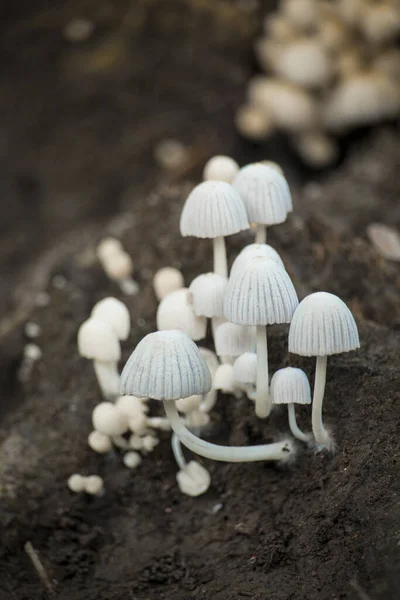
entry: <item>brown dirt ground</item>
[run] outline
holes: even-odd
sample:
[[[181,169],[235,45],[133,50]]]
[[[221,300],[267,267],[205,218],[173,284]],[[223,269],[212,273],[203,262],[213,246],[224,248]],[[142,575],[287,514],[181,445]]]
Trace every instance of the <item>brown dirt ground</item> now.
[[[203,461],[213,476],[209,493],[195,500],[181,495],[175,483],[176,469],[167,437],[134,473],[125,468],[118,452],[102,457],[87,448],[91,411],[100,398],[91,365],[77,356],[75,333],[95,302],[107,295],[121,296],[96,263],[93,250],[96,240],[109,231],[118,233],[135,262],[141,294],[127,300],[134,324],[130,338],[125,344],[122,365],[140,338],[153,329],[156,306],[150,283],[155,269],[170,264],[182,267],[187,281],[210,267],[210,244],[179,238],[178,217],[189,186],[179,173],[169,184],[151,164],[151,148],[154,140],[173,135],[174,125],[156,126],[145,144],[147,158],[131,140],[123,150],[120,136],[127,108],[116,118],[115,145],[110,142],[110,128],[101,147],[96,126],[109,117],[108,103],[87,104],[98,108],[89,130],[80,131],[73,113],[79,101],[78,92],[64,129],[72,148],[62,169],[66,144],[55,108],[52,118],[57,129],[48,145],[22,130],[12,152],[2,157],[2,171],[9,174],[11,189],[28,190],[30,213],[26,219],[22,195],[12,216],[8,205],[1,206],[1,214],[9,218],[9,228],[4,227],[1,290],[5,300],[1,332],[0,380],[2,421],[0,427],[0,600],[40,600],[48,597],[25,552],[24,543],[31,540],[49,574],[57,600],[241,600],[398,600],[400,584],[400,549],[399,456],[400,272],[397,264],[380,259],[365,237],[365,226],[374,219],[400,226],[399,191],[400,143],[392,128],[369,134],[362,143],[353,144],[344,163],[334,171],[297,186],[296,169],[284,154],[282,162],[294,184],[295,211],[286,224],[271,230],[271,243],[281,253],[301,297],[319,288],[339,294],[350,306],[358,320],[362,347],[358,352],[333,357],[329,362],[325,415],[339,446],[335,456],[315,455],[300,448],[297,462],[285,469],[264,464],[228,465]],[[215,113],[201,106],[200,93],[182,119],[187,143],[201,139],[194,153],[194,174],[203,157],[224,147],[243,161],[268,151],[239,143],[227,126],[242,83],[219,82],[199,68],[190,75],[200,90],[225,89],[232,93]],[[214,412],[210,439],[231,444],[250,444],[279,438],[287,432],[286,415],[278,411],[265,424],[254,417],[250,403],[222,396]],[[238,64],[244,78],[249,55],[249,31],[228,51],[219,37],[218,17],[204,10],[194,28],[197,49],[206,28],[212,23],[207,61],[218,50],[228,65]],[[43,331],[37,342],[44,354],[24,384],[17,377],[26,338],[21,324],[28,318],[39,323]],[[312,377],[313,361],[287,355],[287,328],[270,328],[271,371],[288,364],[303,366]],[[70,494],[66,486],[66,477],[75,472],[102,474],[107,489],[102,499]],[[45,285],[51,302],[47,308],[33,308],[35,293]],[[229,239],[230,256],[252,238],[248,232]],[[64,201],[62,193],[71,186],[88,202],[83,210],[79,200]],[[19,163],[33,180],[22,179],[22,189],[15,186]],[[143,178],[129,173],[128,164],[146,164]],[[24,105],[21,120],[40,124]],[[106,91],[111,83],[102,77],[92,84]],[[26,146],[28,151],[17,163],[17,149]],[[178,71],[189,78],[190,61]],[[299,410],[300,420],[306,427],[308,412]],[[64,287],[56,286],[55,275],[65,277]],[[7,128],[14,131],[18,123],[11,117]],[[39,227],[38,246],[33,245],[33,233]],[[121,70],[118,91],[128,76]],[[181,116],[171,97],[172,115]],[[52,159],[52,147],[63,159]],[[40,198],[43,213],[35,217]],[[12,232],[23,232],[14,244]],[[66,15],[54,12],[61,24]],[[78,165],[87,153],[89,164]],[[43,128],[50,135],[52,120]],[[60,57],[71,56],[63,46]],[[108,155],[114,164],[105,170]],[[168,47],[168,35],[159,55]],[[247,48],[246,58],[237,56]]]

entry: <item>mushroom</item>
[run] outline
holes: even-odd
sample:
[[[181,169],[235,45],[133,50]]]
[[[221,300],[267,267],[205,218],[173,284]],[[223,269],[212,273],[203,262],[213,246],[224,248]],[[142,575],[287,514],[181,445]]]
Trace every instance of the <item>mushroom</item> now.
[[[339,147],[335,140],[330,136],[321,131],[315,131],[300,132],[293,140],[293,144],[303,161],[308,165],[314,168],[323,168],[333,163],[337,158],[339,154]]]
[[[280,5],[282,14],[285,17],[297,27],[307,30],[313,27],[318,20],[319,12],[319,3],[315,0],[283,0]]]
[[[333,75],[333,67],[328,53],[320,43],[314,39],[304,38],[306,39],[295,40],[281,49],[273,67],[275,72],[284,79],[305,88],[321,88],[327,85]]]
[[[211,377],[208,368],[197,347],[189,337],[180,331],[162,331],[147,335],[136,347],[125,366],[121,378],[121,393],[149,397],[162,401],[173,430],[183,444],[196,453],[207,458],[229,462],[246,462],[258,460],[279,460],[286,461],[294,455],[295,449],[290,439],[276,443],[249,447],[232,447],[213,444],[199,438],[189,431],[181,420],[175,403],[177,399],[195,395],[203,395],[211,389]]]
[[[100,496],[104,493],[104,483],[103,479],[99,476],[95,475],[91,475],[85,478],[85,485],[84,490],[87,494],[91,495]]]
[[[255,104],[249,103],[241,106],[237,111],[235,117],[235,124],[238,131],[246,138],[253,140],[261,140],[266,138],[274,131],[275,127],[272,117],[268,112]]]
[[[160,301],[169,294],[184,287],[184,279],[182,273],[177,269],[173,267],[163,267],[156,272],[153,279],[153,286],[156,297]]]
[[[88,444],[92,450],[100,454],[104,454],[109,452],[112,448],[112,444],[109,436],[99,432],[95,430],[90,433],[88,437]]]
[[[102,402],[95,407],[92,414],[92,420],[94,429],[102,434],[109,436],[118,436],[124,433],[128,430],[128,420],[124,414],[111,402]]]
[[[142,459],[139,453],[135,451],[128,451],[123,457],[123,459],[124,465],[130,469],[134,469],[138,467],[142,461]]]
[[[233,377],[235,381],[239,383],[246,393],[247,397],[252,400],[255,400],[255,395],[257,376],[257,354],[253,352],[246,352],[236,359],[233,365]]]
[[[157,310],[157,327],[160,331],[169,330],[180,330],[184,332],[192,339],[197,341],[206,337],[207,321],[205,317],[195,315],[193,307],[193,300],[191,292],[186,288],[182,288],[167,295],[160,303]]]
[[[239,172],[233,184],[235,188],[241,196],[246,207],[249,221],[257,224],[256,243],[260,244],[266,242],[266,226],[282,223],[286,220],[288,211],[292,211],[292,202],[289,187],[285,178],[276,169],[261,163],[246,165]]]
[[[324,395],[326,375],[327,357],[331,355],[350,351],[359,348],[359,337],[356,323],[351,312],[343,301],[335,295],[324,292],[317,292],[306,297],[299,305],[293,316],[289,334],[289,351],[302,356],[317,356],[312,412],[312,430],[319,449],[331,449],[335,446],[333,441],[323,425],[322,418],[322,407]]]
[[[369,42],[380,44],[389,43],[395,41],[400,32],[400,16],[399,7],[393,5],[389,2],[381,2],[374,4],[367,4],[362,14],[361,26],[364,34]]]
[[[255,257],[250,261],[229,280],[224,300],[224,309],[225,317],[233,323],[248,326],[256,326],[257,338],[257,379],[256,402],[255,410],[258,417],[264,418],[269,415],[271,408],[268,391],[269,383],[268,373],[267,326],[277,323],[289,323],[298,304],[298,300],[296,292],[288,274],[275,260],[262,257]]]
[[[271,380],[271,395],[273,404],[288,404],[288,416],[290,429],[294,437],[305,443],[309,443],[313,437],[309,434],[305,434],[297,425],[295,409],[295,404],[311,404],[311,394],[310,385],[306,374],[302,370],[297,368],[288,367],[279,370],[274,374]]]
[[[221,317],[223,314],[223,300],[224,294],[228,281],[227,277],[223,277],[215,273],[207,273],[198,276],[193,280],[189,287],[192,297],[194,312],[196,316],[203,316],[208,318]]]
[[[224,237],[249,228],[245,207],[241,198],[236,190],[229,183],[218,181],[205,181],[195,187],[189,195],[183,208],[180,220],[180,231],[183,236],[192,236],[200,238],[212,238],[214,251],[214,272],[223,277],[227,277],[227,263],[225,242]]]
[[[284,265],[282,260],[278,253],[271,246],[267,244],[259,244],[256,243],[245,246],[236,258],[233,263],[231,268],[230,277],[234,276],[237,271],[242,268],[245,263],[255,257],[259,256],[263,256],[266,258],[270,258],[274,260],[284,268]]]
[[[187,463],[183,454],[179,438],[174,432],[171,438],[171,445],[176,462],[179,468],[179,471],[176,476],[178,486],[181,492],[192,497],[196,497],[205,493],[208,489],[211,482],[211,478],[209,472],[199,463],[195,461],[191,461]]]
[[[212,387],[216,390],[220,390],[224,393],[229,394],[234,393],[236,387],[234,378],[233,367],[231,364],[221,364],[218,368],[213,379]]]
[[[251,352],[255,349],[256,341],[256,333],[255,328],[247,327],[233,323],[225,322],[216,329],[215,336],[215,346],[217,355],[221,357],[236,357],[246,352]]]
[[[189,429],[197,431],[209,424],[210,418],[207,412],[200,409],[203,398],[201,395],[193,395],[187,398],[182,398],[176,401],[176,406],[179,412],[185,415],[184,422]]]
[[[78,350],[80,355],[88,359],[93,360],[93,365],[99,385],[103,395],[107,399],[113,399],[118,395],[119,389],[119,375],[117,365],[120,358],[120,345],[117,337],[112,327],[108,324],[96,318],[92,317],[82,324],[78,332]]]
[[[124,303],[113,297],[107,297],[95,304],[92,310],[91,317],[98,319],[106,323],[112,327],[119,340],[125,340],[128,338],[130,330],[130,315],[128,310]]]
[[[76,473],[70,476],[67,481],[68,488],[73,492],[76,493],[80,493],[84,491],[85,491],[86,477]]]
[[[218,155],[209,159],[204,168],[203,175],[203,180],[208,180],[223,181],[231,184],[239,169],[239,165],[230,157],[222,155]]]

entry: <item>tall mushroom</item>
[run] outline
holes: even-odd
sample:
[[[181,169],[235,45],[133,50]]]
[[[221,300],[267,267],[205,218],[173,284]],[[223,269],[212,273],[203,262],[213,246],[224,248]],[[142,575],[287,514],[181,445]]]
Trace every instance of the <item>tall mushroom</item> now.
[[[331,355],[351,351],[360,347],[359,337],[356,323],[352,314],[344,302],[335,295],[324,292],[318,292],[308,296],[300,303],[293,316],[289,334],[289,351],[303,356],[317,356],[312,412],[312,424],[313,432],[318,448],[333,449],[334,442],[324,427],[322,420],[322,409],[326,377],[327,357]]]
[[[211,377],[208,368],[197,347],[189,337],[179,331],[164,331],[149,334],[139,343],[126,364],[121,377],[121,393],[140,397],[144,396],[163,401],[165,410],[173,430],[181,442],[195,453],[211,459],[229,462],[246,462],[264,460],[288,460],[296,453],[292,440],[285,440],[277,443],[247,447],[237,447],[221,446],[204,441],[189,431],[181,420],[175,403],[177,399],[208,392],[211,387]]]
[[[183,208],[180,220],[180,231],[183,236],[193,236],[199,238],[213,238],[214,260],[214,272],[223,277],[227,277],[227,262],[225,242],[224,237],[248,229],[249,225],[245,206],[238,192],[230,184],[220,181],[205,181],[195,187],[189,195]]]
[[[294,437],[306,443],[311,442],[312,436],[303,432],[298,426],[296,418],[295,408],[295,404],[311,404],[311,396],[310,385],[306,374],[301,369],[297,368],[288,367],[279,370],[274,374],[271,380],[271,395],[273,404],[287,404],[288,408],[288,415],[290,429]]]
[[[233,323],[249,326],[256,325],[257,349],[257,383],[255,411],[258,417],[263,418],[267,417],[270,413],[268,365],[267,334],[266,326],[278,323],[289,323],[298,304],[297,294],[287,272],[274,260],[261,257],[255,257],[229,279],[224,300],[224,313],[226,318]]]
[[[250,223],[256,223],[257,226],[255,243],[265,243],[267,238],[266,227],[271,225],[283,223],[287,217],[287,213],[292,210],[292,203],[291,196],[288,184],[284,176],[278,172],[276,168],[260,163],[246,165],[239,172],[233,183],[233,185],[242,198],[247,210],[248,218]]]

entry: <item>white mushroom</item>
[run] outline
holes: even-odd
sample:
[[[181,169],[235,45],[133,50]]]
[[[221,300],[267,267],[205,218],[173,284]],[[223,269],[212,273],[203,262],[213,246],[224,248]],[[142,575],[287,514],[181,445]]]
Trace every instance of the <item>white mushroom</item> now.
[[[227,322],[222,324],[216,329],[215,338],[216,354],[221,357],[236,357],[246,352],[250,352],[254,351],[256,344],[256,332],[255,328],[247,327],[232,323]]]
[[[79,474],[72,474],[68,479],[67,483],[68,487],[72,492],[76,493],[80,493],[84,491],[85,491],[85,487],[86,481],[87,478]]]
[[[257,370],[256,413],[261,419],[269,415],[271,408],[268,391],[269,386],[268,367],[267,332],[266,326],[278,323],[289,323],[298,304],[297,294],[288,274],[276,261],[262,257],[257,257],[246,263],[243,269],[239,270],[235,276],[230,278],[224,300],[224,312],[227,319],[234,323],[247,326],[256,326],[257,334]]]
[[[113,297],[107,297],[95,304],[92,310],[91,317],[98,319],[106,323],[112,327],[119,340],[125,340],[128,338],[130,330],[130,314],[125,304],[119,300]]]
[[[109,452],[112,448],[112,444],[109,436],[99,432],[95,430],[90,433],[88,437],[88,444],[92,450],[100,454],[104,454]]]
[[[299,133],[293,140],[293,144],[302,160],[308,165],[314,168],[323,168],[333,163],[338,158],[339,152],[338,144],[336,142],[333,137],[326,134],[322,131],[308,131]]]
[[[224,393],[229,394],[234,392],[236,388],[234,377],[233,366],[230,364],[221,364],[218,368],[213,379],[213,389],[220,390]]]
[[[257,377],[257,354],[253,352],[246,352],[236,359],[233,365],[233,377],[235,381],[239,383],[246,393],[248,398],[255,401],[255,396]]]
[[[118,436],[124,433],[128,430],[128,421],[125,415],[124,416],[112,402],[102,402],[95,407],[92,414],[92,420],[94,429],[99,432],[107,436]]]
[[[188,430],[180,419],[174,400],[192,395],[203,395],[211,389],[211,376],[206,364],[193,341],[180,331],[163,331],[147,335],[138,345],[127,362],[121,377],[121,387],[122,393],[153,398],[164,401],[164,407],[173,429],[180,441],[195,453],[212,459],[230,462],[245,462],[257,460],[287,460],[293,456],[295,451],[292,442],[288,440],[273,444],[241,448],[215,445],[200,439]]]
[[[321,88],[327,85],[333,75],[333,68],[332,63],[327,51],[316,40],[305,38],[306,39],[296,40],[282,48],[276,60],[274,67],[275,72],[282,78],[302,87],[311,88]]]
[[[158,301],[160,301],[169,294],[184,287],[184,279],[182,273],[177,269],[173,267],[163,267],[156,272],[153,279],[153,287]]]
[[[208,273],[197,276],[189,286],[189,291],[191,292],[193,301],[193,306],[196,316],[204,316],[208,318],[219,317],[223,316],[223,300],[224,294],[228,281],[227,277],[223,277],[215,273]]]
[[[224,182],[206,181],[195,187],[189,195],[183,208],[180,221],[180,231],[183,236],[192,236],[200,238],[212,238],[214,251],[214,272],[227,278],[227,263],[225,243],[224,237],[249,228],[245,206],[237,191],[229,184]]]
[[[246,138],[253,140],[262,140],[269,136],[275,130],[275,124],[272,117],[272,114],[263,109],[258,105],[249,103],[241,106],[237,111],[235,117],[235,124],[238,131]]]
[[[239,165],[230,157],[222,155],[217,155],[208,160],[204,168],[203,175],[203,180],[208,180],[223,181],[231,184],[239,169]]]
[[[257,244],[256,243],[245,246],[236,258],[233,263],[231,268],[230,277],[234,277],[237,272],[246,264],[246,262],[258,256],[263,256],[266,258],[270,258],[274,260],[284,268],[284,264],[281,258],[274,248],[267,244]]]
[[[286,220],[288,211],[292,211],[292,202],[289,187],[284,176],[279,173],[276,169],[264,164],[258,163],[245,166],[239,172],[233,184],[235,188],[239,193],[246,207],[249,221],[257,224],[256,243],[266,243],[266,227],[276,224],[282,223]]]
[[[87,494],[99,496],[103,494],[104,490],[104,484],[103,479],[99,476],[95,475],[91,475],[86,477],[85,486],[84,490]]]
[[[311,404],[311,394],[310,385],[306,374],[301,369],[288,367],[279,370],[274,374],[271,380],[271,396],[274,404],[287,404],[290,430],[294,436],[301,441],[307,443],[311,442],[312,436],[301,431],[297,424],[295,409],[295,404]]]
[[[196,341],[203,339],[206,335],[207,321],[205,317],[201,316],[196,316],[194,311],[192,294],[186,287],[171,293],[164,297],[160,303],[157,310],[157,327],[160,331],[171,330],[180,330]]]
[[[84,357],[93,361],[93,365],[99,385],[102,391],[103,395],[106,399],[113,399],[119,394],[119,375],[117,365],[120,358],[120,345],[117,337],[112,327],[108,324],[98,319],[90,318],[82,324],[78,332],[78,346],[79,354]]]
[[[319,448],[326,448],[331,449],[335,446],[333,441],[323,425],[322,418],[322,407],[324,395],[326,375],[327,356],[334,354],[346,352],[359,348],[359,339],[357,327],[351,312],[343,301],[335,295],[323,292],[319,292],[310,295],[301,302],[294,314],[289,333],[289,351],[303,356],[317,356],[312,413],[312,425],[314,436]]]
[[[215,353],[207,348],[199,347],[199,351],[206,363],[209,369],[212,379],[214,378],[217,369],[219,365],[219,361]],[[217,398],[217,394],[216,390],[212,389],[207,393],[203,396],[202,401],[200,405],[199,410],[203,412],[210,412],[214,406],[216,402]]]
[[[179,438],[174,432],[171,438],[171,445],[175,459],[179,468],[176,478],[180,491],[185,494],[194,497],[196,497],[206,492],[210,486],[211,480],[209,473],[204,467],[197,462],[193,461],[187,463],[184,457]]]
[[[139,453],[135,451],[128,451],[123,457],[123,459],[124,465],[130,469],[134,469],[138,467],[142,461],[142,459]]]
[[[103,263],[111,257],[119,254],[123,252],[123,248],[122,244],[117,238],[108,237],[101,240],[97,247],[97,256],[100,262]]]

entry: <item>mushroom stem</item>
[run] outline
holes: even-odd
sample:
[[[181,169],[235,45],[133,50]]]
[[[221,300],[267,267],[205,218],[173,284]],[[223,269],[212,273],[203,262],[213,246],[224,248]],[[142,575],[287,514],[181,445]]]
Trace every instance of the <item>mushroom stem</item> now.
[[[184,470],[187,465],[187,463],[184,457],[182,450],[181,444],[178,436],[174,433],[173,432],[171,439],[171,445],[174,456],[177,464],[179,468],[179,470]]]
[[[317,356],[314,388],[312,408],[312,426],[314,437],[318,445],[329,446],[332,444],[329,434],[324,427],[322,420],[322,408],[324,395],[326,376],[327,356]]]
[[[93,360],[93,365],[100,388],[105,399],[113,401],[119,394],[120,382],[120,378],[116,362],[105,362],[97,360]]]
[[[227,259],[225,241],[224,236],[219,237],[213,238],[214,265],[214,273],[215,273],[223,277],[228,277]]]
[[[173,430],[179,439],[181,443],[194,452],[206,458],[226,462],[248,462],[270,460],[281,460],[286,461],[294,455],[295,449],[293,442],[290,440],[285,440],[277,443],[245,447],[236,447],[222,446],[210,443],[195,436],[184,425],[179,416],[174,400],[163,400],[164,406],[167,416],[170,421]]]
[[[257,375],[256,392],[255,409],[256,415],[260,418],[265,418],[270,414],[271,408],[271,404],[269,400],[269,393],[268,389],[269,385],[268,360],[267,335],[267,331],[265,325],[257,325],[256,329],[257,345]]]
[[[267,232],[266,225],[259,223],[256,224],[256,228],[255,243],[258,244],[265,244],[267,240]]]
[[[303,442],[308,443],[311,441],[311,436],[303,432],[298,426],[296,418],[295,407],[295,403],[289,403],[288,408],[289,426],[293,436]]]

